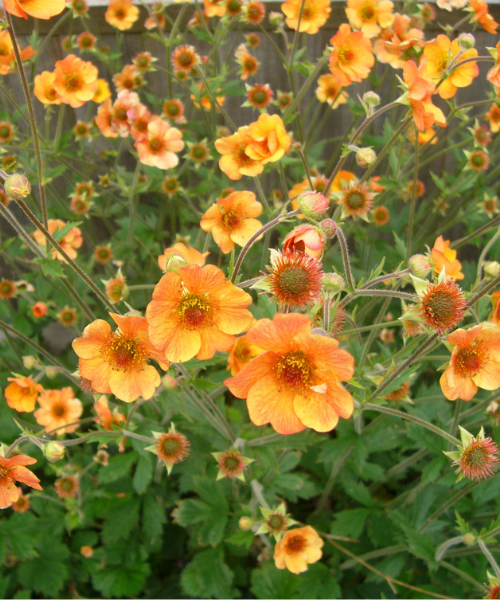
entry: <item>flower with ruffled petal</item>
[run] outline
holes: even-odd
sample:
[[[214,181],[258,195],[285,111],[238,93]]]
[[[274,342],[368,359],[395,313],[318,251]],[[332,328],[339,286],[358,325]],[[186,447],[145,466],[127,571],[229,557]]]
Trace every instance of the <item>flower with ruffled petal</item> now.
[[[197,250],[188,246],[182,242],[178,242],[171,247],[165,249],[163,254],[158,257],[158,263],[161,270],[166,272],[168,264],[169,257],[179,255],[185,258],[184,266],[188,266],[192,264],[195,264],[201,267],[205,265],[205,260],[209,253],[209,252],[201,253]]]
[[[59,240],[59,244],[61,247],[70,258],[74,260],[77,256],[76,249],[80,248],[83,243],[83,238],[81,234],[81,230],[77,227],[74,227]],[[56,231],[61,230],[67,225],[64,221],[57,219],[48,219],[48,231],[53,236]],[[44,247],[46,246],[47,240],[41,231],[36,230],[33,235],[37,243]],[[66,261],[65,257],[55,249],[51,249],[52,257],[64,262]]]
[[[343,86],[347,86],[354,82],[359,82],[367,78],[375,62],[371,42],[361,31],[357,32],[352,32],[350,26],[346,24],[341,24],[337,34],[330,39],[332,50],[330,55],[329,68],[331,73],[336,76]]]
[[[305,527],[292,529],[286,532],[278,543],[275,548],[274,555],[275,564],[278,569],[287,569],[291,572],[297,574],[307,571],[308,565],[317,562],[322,556],[323,541],[314,529],[310,525]]]
[[[77,429],[77,425],[67,426],[68,424],[76,422],[80,417],[83,411],[82,403],[75,396],[71,387],[66,387],[59,390],[45,390],[38,399],[40,407],[34,414],[37,424],[45,426],[46,432],[57,429],[58,436],[64,433],[72,433]]]
[[[390,0],[348,0],[345,11],[350,24],[354,29],[359,30],[368,37],[371,38],[380,34],[382,29],[390,27],[394,23],[393,4]]]
[[[97,86],[98,70],[92,63],[83,61],[72,53],[64,59],[56,62],[54,72],[55,76],[53,84],[61,102],[68,104],[73,108],[77,108],[83,106],[87,101],[92,100],[97,91]]]
[[[111,25],[121,31],[129,30],[139,18],[139,8],[133,5],[132,0],[110,0],[108,8],[105,14],[105,20]]]
[[[444,241],[443,236],[438,236],[431,251],[431,256],[434,267],[434,273],[439,274],[445,267],[445,273],[448,278],[456,281],[464,279],[464,275],[461,271],[461,263],[456,258],[457,254],[456,250],[451,249],[449,240]]]
[[[3,5],[4,10],[15,16],[23,18],[27,20],[29,16],[39,19],[47,20],[61,13],[65,9],[66,0],[4,0]]]
[[[22,483],[40,491],[42,491],[39,480],[26,466],[36,463],[36,459],[26,455],[18,455],[11,458],[5,458],[0,455],[0,509],[6,509],[19,499],[19,488],[14,484],[17,482]]]
[[[154,166],[161,169],[168,169],[177,166],[179,160],[177,153],[181,152],[184,148],[184,143],[182,140],[182,132],[178,129],[170,126],[169,123],[159,117],[155,117],[149,122],[146,135],[134,143],[138,151],[140,163],[150,166]]]
[[[35,382],[30,378],[22,376],[7,379],[11,382],[5,389],[4,393],[8,406],[19,412],[33,412],[39,394],[44,393],[44,388],[39,384]]]
[[[238,128],[237,133],[227,137],[222,137],[214,141],[215,149],[222,155],[219,161],[219,167],[227,176],[230,180],[239,180],[243,175],[255,177],[263,171],[263,165],[260,159],[251,158],[247,151],[248,147],[256,141],[250,135],[248,125]]]
[[[319,30],[326,22],[331,11],[330,0],[286,0],[281,6],[281,10],[285,14],[287,26],[294,30],[301,32],[305,32],[309,34],[316,34]]]

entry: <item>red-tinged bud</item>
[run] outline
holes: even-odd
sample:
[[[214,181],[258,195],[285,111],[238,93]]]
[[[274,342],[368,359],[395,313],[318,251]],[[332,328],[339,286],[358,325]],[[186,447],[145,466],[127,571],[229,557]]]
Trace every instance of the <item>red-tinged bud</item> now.
[[[60,460],[64,457],[65,453],[65,447],[60,444],[61,443],[55,442],[50,442],[43,447],[43,452],[48,462],[54,463]]]
[[[377,157],[376,153],[370,148],[359,148],[356,153],[356,161],[359,166],[364,168],[368,168],[375,161]]]
[[[26,197],[30,194],[31,190],[31,186],[29,181],[24,175],[15,173],[7,177],[4,184],[5,191],[9,197],[13,200],[20,200]]]
[[[329,207],[329,201],[323,194],[309,191],[299,195],[297,199],[299,207],[303,215],[315,220],[323,216]]]
[[[36,318],[40,318],[44,317],[47,313],[48,309],[47,305],[43,302],[37,302],[32,308],[32,313],[35,317]]]
[[[249,517],[241,517],[239,520],[239,526],[241,530],[246,531],[250,530],[253,524],[253,520]]]
[[[320,224],[320,229],[325,238],[332,239],[336,235],[337,229],[337,223],[332,219],[324,219]]]
[[[414,255],[409,259],[409,263],[413,276],[421,278],[425,278],[427,274],[432,270],[432,266],[428,257],[427,256],[418,254],[419,255]]]

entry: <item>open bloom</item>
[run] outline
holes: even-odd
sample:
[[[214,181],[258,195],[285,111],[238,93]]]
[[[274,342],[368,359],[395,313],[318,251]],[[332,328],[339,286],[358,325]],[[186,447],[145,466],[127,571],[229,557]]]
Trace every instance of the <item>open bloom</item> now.
[[[34,93],[38,100],[44,104],[60,104],[61,102],[58,94],[54,86],[55,74],[56,73],[45,71],[36,76],[34,80]]]
[[[69,257],[74,260],[77,256],[76,249],[80,248],[83,242],[83,238],[81,234],[81,231],[77,226],[68,232],[59,242],[59,244]],[[48,231],[53,236],[56,231],[64,228],[66,224],[64,221],[58,219],[54,220],[49,218],[48,223]],[[36,242],[45,247],[47,243],[47,240],[43,234],[38,230],[33,233]],[[66,260],[64,256],[55,249],[52,249],[52,257],[65,262]]]
[[[354,82],[359,82],[367,78],[375,62],[370,40],[361,32],[352,32],[350,26],[346,24],[342,24],[339,28],[337,34],[330,39],[332,50],[330,55],[329,68],[331,72],[345,87]]]
[[[178,273],[171,272],[163,276],[153,292],[153,301],[147,306],[146,316],[149,326],[149,336],[156,349],[172,362],[184,362],[194,357],[203,360],[213,357],[216,351],[228,351],[234,342],[235,335],[245,330],[251,324],[252,314],[246,309],[252,302],[250,295],[227,281],[223,272],[212,264],[201,268],[197,264],[179,269]]]
[[[310,525],[305,527],[288,530],[277,544],[275,548],[274,555],[275,564],[278,569],[287,569],[291,572],[297,574],[308,570],[308,565],[317,562],[322,556],[323,541],[314,529]]]
[[[277,161],[282,158],[289,149],[291,143],[291,139],[285,129],[282,119],[277,115],[269,115],[265,113],[260,115],[257,121],[250,124],[248,131],[250,137],[252,141],[244,152],[252,159],[260,161],[262,165]]]
[[[439,34],[434,41],[426,43],[424,50],[424,56],[427,60],[426,67],[428,76],[437,82],[443,77],[446,77],[439,87],[437,91],[442,98],[447,99],[453,97],[456,93],[458,88],[468,87],[471,84],[473,79],[479,75],[479,70],[476,62],[472,61],[461,64],[463,62],[478,55],[477,50],[474,48],[462,52],[459,44],[456,39],[452,41],[445,35]],[[449,75],[447,71],[453,60],[455,65]],[[459,60],[455,63],[454,59],[461,52]]]
[[[37,463],[36,459],[26,455],[18,455],[11,458],[5,458],[0,455],[0,509],[6,509],[19,499],[19,489],[16,485],[16,482],[23,483],[33,488],[41,491],[42,489],[39,483],[40,480],[25,466]]]
[[[452,400],[459,398],[466,401],[471,400],[476,394],[479,388],[489,390],[497,390],[500,386],[500,331],[496,328],[486,328],[482,324],[467,330],[459,329],[447,336],[447,341],[455,347],[452,354],[450,364],[443,374],[440,379],[441,390],[447,399]]]
[[[425,69],[425,59],[423,59],[419,67],[411,60],[406,62],[403,69],[403,78],[408,90],[408,97],[407,102],[411,106],[416,127],[422,132],[430,128],[435,123],[442,127],[446,126],[446,119],[441,110],[432,103],[431,96],[435,89],[435,85],[422,76]]]
[[[394,20],[393,10],[394,6],[390,0],[348,0],[345,11],[350,24],[354,29],[359,30],[368,37],[371,38],[380,34],[381,30],[391,26]]]
[[[256,356],[262,353],[262,349],[249,342],[245,335],[244,335],[237,338],[229,352],[227,370],[231,370],[231,375],[235,375],[248,363]]]
[[[121,31],[129,30],[139,18],[139,11],[138,7],[133,5],[132,0],[110,0],[108,8],[105,14],[105,20],[111,25]]]
[[[286,236],[283,245],[284,253],[292,253],[294,252],[303,253],[315,259],[320,259],[323,252],[323,248],[325,243],[325,239],[319,229],[311,225],[301,225],[296,227]]]
[[[38,395],[44,391],[43,387],[39,384],[35,382],[30,378],[26,377],[17,377],[15,378],[7,378],[11,383],[5,388],[4,393],[8,406],[19,412],[33,412]]]
[[[169,364],[162,355],[157,352],[148,339],[146,318],[137,316],[124,317],[110,312],[111,317],[119,328],[114,334],[106,321],[99,319],[88,325],[85,329],[82,336],[73,341],[72,346],[79,358],[79,371],[82,377],[90,380],[93,390],[105,394],[113,393],[117,398],[126,402],[132,402],[140,397],[146,400],[150,399],[161,382],[158,372],[148,361],[153,357],[165,371],[169,368]]]
[[[53,84],[61,102],[68,104],[73,108],[77,108],[82,106],[94,97],[97,91],[97,86],[98,70],[92,63],[83,61],[72,53],[63,60],[56,62],[54,71],[55,75]]]
[[[488,33],[495,34],[499,25],[489,13],[488,4],[483,0],[469,0],[469,5],[473,10],[475,14],[472,19],[473,22],[479,22]]]
[[[325,24],[331,11],[330,0],[305,0],[305,3],[300,0],[286,0],[281,6],[282,11],[286,17],[286,24],[292,29],[311,34],[317,33],[321,27]],[[302,7],[302,16],[300,14]]]
[[[209,252],[201,253],[193,248],[188,247],[183,242],[178,242],[171,247],[165,249],[163,254],[158,257],[158,263],[161,270],[166,271],[169,257],[175,255],[179,255],[185,258],[187,267],[188,265],[195,264],[201,267],[204,266],[206,257],[208,256]]]
[[[255,358],[234,377],[227,379],[224,383],[237,398],[246,398],[250,418],[255,425],[270,423],[278,433],[289,434],[298,432],[308,427],[320,432],[331,431],[337,424],[340,417],[348,419],[353,413],[353,399],[339,382],[351,380],[354,370],[354,359],[349,353],[338,348],[339,344],[335,339],[311,333],[312,323],[307,316],[300,314],[275,314],[273,321],[262,318],[246,334],[248,341],[263,349],[264,353]]]
[[[255,193],[246,191],[231,192],[226,198],[220,198],[205,212],[200,223],[201,229],[206,232],[211,231],[216,243],[224,254],[230,253],[236,245],[244,246],[252,236],[260,230],[263,225],[255,218],[262,214],[262,204],[256,201]]]
[[[155,117],[149,123],[147,129],[147,135],[137,140],[134,146],[137,148],[140,162],[149,166],[154,166],[161,169],[168,169],[177,166],[179,159],[177,154],[183,150],[184,146],[182,139],[182,132],[178,129],[170,126],[169,123],[159,117]]]
[[[461,271],[461,263],[456,258],[457,252],[449,247],[451,241],[447,240],[445,241],[441,235],[436,240],[431,251],[431,256],[434,267],[434,273],[439,274],[444,266],[448,278],[456,281],[459,280],[464,279],[464,275]]]
[[[4,10],[15,16],[23,18],[27,20],[29,15],[35,18],[46,20],[61,13],[65,9],[66,0],[4,0],[3,5]]]
[[[263,171],[263,164],[259,158],[251,158],[247,151],[248,147],[255,141],[250,135],[248,126],[238,127],[238,132],[230,136],[217,139],[214,143],[216,150],[222,155],[219,161],[219,167],[227,176],[230,180],[239,180],[244,175],[255,177]]]
[[[38,400],[40,407],[34,414],[37,424],[45,426],[46,431],[57,429],[57,434],[68,433],[72,433],[77,429],[77,425],[65,426],[78,420],[83,411],[81,401],[75,398],[72,388],[66,387],[59,390],[45,390],[40,396]]]
[[[15,62],[15,54],[14,47],[10,38],[8,31],[0,28],[0,75],[5,75],[10,73],[12,67]],[[30,46],[26,47],[24,50],[18,45],[20,56],[22,61],[27,60],[36,54],[36,51]]]
[[[236,61],[240,66],[241,70],[240,79],[245,80],[250,76],[256,74],[260,65],[259,61],[249,52],[244,43],[239,45],[235,52],[235,57]]]
[[[343,83],[335,75],[329,74],[318,77],[318,86],[316,90],[316,97],[321,103],[327,102],[333,109],[337,108],[340,104],[346,104],[348,96],[346,92],[343,92]]]

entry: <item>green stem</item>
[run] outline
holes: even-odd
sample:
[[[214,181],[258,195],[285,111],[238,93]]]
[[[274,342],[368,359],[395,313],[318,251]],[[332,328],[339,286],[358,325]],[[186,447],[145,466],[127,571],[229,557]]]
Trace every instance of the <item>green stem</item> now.
[[[417,188],[418,172],[418,152],[419,148],[418,139],[418,135],[415,136],[414,155],[414,162],[413,183],[410,204],[410,212],[407,233],[406,261],[410,258],[411,254],[411,250],[413,230],[415,210],[416,192]]]
[[[482,538],[478,538],[477,543],[484,555],[488,560],[494,571],[496,578],[500,579],[500,569],[496,561],[484,542]]]

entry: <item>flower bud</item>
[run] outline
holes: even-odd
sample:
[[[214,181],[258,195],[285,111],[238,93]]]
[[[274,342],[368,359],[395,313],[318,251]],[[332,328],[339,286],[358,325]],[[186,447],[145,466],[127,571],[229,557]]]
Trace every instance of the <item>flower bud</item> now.
[[[364,168],[368,167],[376,160],[377,156],[375,152],[374,152],[372,148],[366,147],[368,148],[361,148],[356,151],[356,161],[358,165]]]
[[[170,375],[168,374],[167,374],[163,376],[162,381],[162,382],[164,386],[167,390],[171,391],[177,388],[178,386],[177,380]]]
[[[464,535],[462,539],[463,539],[463,543],[468,546],[472,546],[474,545],[476,540],[474,535],[473,534],[469,532]]]
[[[32,314],[33,314],[35,318],[41,318],[45,316],[48,310],[48,309],[47,305],[43,302],[37,302],[32,308]]]
[[[60,443],[56,442],[50,442],[43,447],[43,452],[46,459],[49,463],[54,463],[60,460],[64,457],[65,453],[65,448]]]
[[[364,94],[362,99],[364,104],[369,108],[376,107],[380,104],[380,96],[374,92],[373,91],[369,91]]]
[[[239,520],[239,526],[241,530],[246,531],[250,530],[253,524],[253,520],[249,517],[241,517]]]
[[[30,194],[31,190],[31,186],[28,180],[25,176],[21,174],[16,173],[7,177],[4,184],[5,191],[9,197],[13,200],[20,200],[24,198]]]
[[[500,274],[500,265],[498,262],[494,261],[489,261],[484,264],[484,274],[485,278],[492,279],[496,277]]]
[[[104,450],[99,450],[93,458],[94,461],[101,465],[105,467],[108,466],[109,460],[109,454]]]
[[[30,370],[34,369],[35,367],[38,363],[38,359],[35,357],[31,355],[27,355],[22,358],[25,369]]]
[[[93,548],[90,546],[83,546],[80,548],[80,552],[83,557],[87,558],[91,558],[93,555]]]
[[[427,256],[418,254],[413,256],[409,259],[409,263],[413,276],[421,278],[425,278],[432,268],[429,260]]]
[[[45,369],[46,376],[50,379],[56,378],[58,370],[56,367],[51,366],[47,366]]]
[[[325,238],[319,229],[310,225],[296,226],[285,238],[283,245],[284,253],[290,253],[297,252],[305,254],[319,260],[322,254],[325,241]]]
[[[461,49],[465,51],[471,49],[475,47],[475,39],[473,35],[469,33],[463,33],[458,36],[457,41]]]
[[[284,25],[284,17],[281,13],[275,12],[270,12],[269,15],[269,21],[272,26],[276,27],[280,27]]]
[[[325,238],[332,239],[336,235],[337,227],[336,222],[332,219],[324,219],[320,224],[320,229]]]
[[[339,293],[345,289],[345,283],[342,277],[335,273],[328,273],[323,276],[322,283],[326,291],[333,293]]]
[[[187,266],[188,264],[186,258],[180,254],[169,254],[166,260],[165,265],[164,271],[167,273],[173,272],[177,273],[179,269]]]
[[[129,290],[126,284],[126,278],[121,274],[121,270],[119,269],[116,277],[103,282],[105,285],[106,294],[109,300],[114,304],[118,303],[128,297]]]
[[[306,192],[299,195],[297,199],[299,207],[303,215],[312,219],[316,220],[325,214],[329,206],[329,201],[323,194],[316,192]]]

